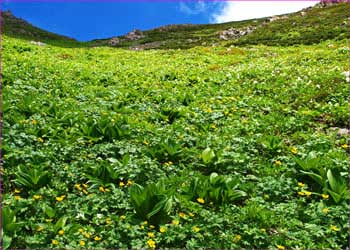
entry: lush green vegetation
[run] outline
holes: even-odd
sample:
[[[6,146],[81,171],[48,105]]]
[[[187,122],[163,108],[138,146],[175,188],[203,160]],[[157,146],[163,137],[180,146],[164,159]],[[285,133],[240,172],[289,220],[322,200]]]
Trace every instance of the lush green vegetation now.
[[[342,72],[347,71],[350,49],[345,41],[327,41],[318,45],[282,47],[253,46],[244,48],[198,47],[187,50],[166,50],[132,51],[109,48],[77,48],[73,49],[50,46],[38,47],[26,41],[4,36],[2,41],[3,113],[3,238],[4,248],[76,248],[83,247],[106,248],[152,248],[185,247],[291,249],[338,249],[346,247],[348,233],[349,190],[346,185],[348,144],[346,135],[337,134],[337,128],[347,128],[349,86]]]

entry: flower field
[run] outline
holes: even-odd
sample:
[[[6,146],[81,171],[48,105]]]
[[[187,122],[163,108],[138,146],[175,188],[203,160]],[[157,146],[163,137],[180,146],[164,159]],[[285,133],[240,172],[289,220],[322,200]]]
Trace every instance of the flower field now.
[[[4,36],[2,40],[2,64],[3,118],[2,153],[3,160],[2,183],[3,248],[63,248],[67,249],[138,248],[297,249],[345,249],[348,244],[349,226],[348,148],[349,84],[343,72],[348,71],[350,49],[345,40],[326,41],[316,45],[300,45],[285,47],[252,46],[242,47],[197,47],[187,50],[165,50],[133,51],[111,48],[65,48],[48,45],[40,47],[25,41]]]

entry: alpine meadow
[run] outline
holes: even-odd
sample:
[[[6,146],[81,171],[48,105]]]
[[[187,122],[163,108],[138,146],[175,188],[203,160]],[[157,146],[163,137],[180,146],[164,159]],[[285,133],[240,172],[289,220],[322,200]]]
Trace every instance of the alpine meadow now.
[[[349,163],[350,29],[350,4],[346,3],[322,3],[295,13],[251,20],[207,25],[171,25],[145,31],[135,30],[123,36],[82,42],[42,30],[7,12],[2,13],[2,131],[2,249],[206,249],[349,249]]]

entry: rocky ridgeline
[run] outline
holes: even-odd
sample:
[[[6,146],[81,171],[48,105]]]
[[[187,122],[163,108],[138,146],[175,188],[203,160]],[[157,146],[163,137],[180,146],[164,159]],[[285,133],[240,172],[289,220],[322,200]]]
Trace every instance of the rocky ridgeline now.
[[[145,36],[142,31],[138,29],[134,29],[134,30],[121,37],[114,37],[109,40],[108,44],[111,46],[116,46],[122,42],[129,41],[135,41],[144,38]]]
[[[128,33],[124,36],[124,38],[130,41],[133,41],[141,39],[145,37],[142,31],[137,29],[134,30]]]
[[[242,28],[231,28],[219,32],[219,38],[223,40],[228,40],[237,39],[243,36],[247,35],[251,33],[258,28],[268,23],[283,19],[287,19],[288,17],[287,15],[284,15],[280,16],[274,16],[267,18],[263,24],[256,26],[250,26]],[[305,12],[301,14],[305,16]]]
[[[138,41],[145,37],[145,34],[140,30],[136,29],[123,36],[115,37],[108,40],[108,45],[117,47],[126,42],[124,45],[131,46],[128,48],[135,50],[139,50],[157,48],[167,43],[167,41],[158,41],[160,36],[159,32],[169,33],[186,31],[190,38],[184,37],[183,44],[190,45],[194,44],[195,45],[201,44],[203,46],[214,45],[218,44],[220,40],[228,41],[229,40],[235,40],[247,35],[248,35],[256,30],[261,28],[263,29],[271,23],[279,20],[288,19],[290,15],[277,15],[265,18],[263,22],[259,22],[256,20],[250,23],[250,25],[243,27],[230,27],[223,30],[218,30],[212,35],[216,36],[216,41],[201,41],[202,37],[198,37],[194,38],[191,36],[192,30],[191,27],[195,27],[198,25],[190,24],[174,24],[162,26],[149,31],[154,31],[158,34],[157,41],[152,41],[152,32],[150,36],[147,31],[147,35],[150,41],[147,43],[138,44]],[[312,7],[306,7],[296,14],[303,18],[307,18],[308,12],[314,8],[322,8],[342,2],[346,2],[350,0],[322,0],[321,2]],[[129,44],[128,42],[137,41]],[[295,25],[295,22],[290,25]],[[196,32],[196,29],[192,31]],[[205,36],[203,40],[205,40]]]
[[[121,41],[122,40],[117,37],[115,37],[111,38],[108,42],[108,45],[113,46],[118,46],[116,45],[120,44]]]
[[[232,28],[219,32],[219,38],[223,40],[226,40],[237,39],[248,34],[252,32],[256,29],[256,27],[250,26],[245,28],[239,29]]]
[[[335,4],[340,3],[350,3],[350,1],[348,0],[321,0],[319,4],[323,7],[324,7]]]

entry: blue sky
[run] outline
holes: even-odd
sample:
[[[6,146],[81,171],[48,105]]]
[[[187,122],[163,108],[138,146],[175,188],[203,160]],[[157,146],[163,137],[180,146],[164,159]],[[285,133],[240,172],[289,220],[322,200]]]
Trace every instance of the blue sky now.
[[[267,16],[297,11],[308,6],[314,5],[316,1],[285,1],[281,2],[275,1],[266,2],[262,1],[214,1],[194,0],[178,1],[174,0],[162,1],[91,1],[29,1],[20,1],[2,0],[1,10],[11,10],[15,16],[20,17],[39,27],[49,31],[64,35],[69,36],[81,41],[85,41],[98,38],[107,38],[125,34],[135,28],[143,30],[154,28],[164,25],[190,23],[194,24],[226,22]]]

